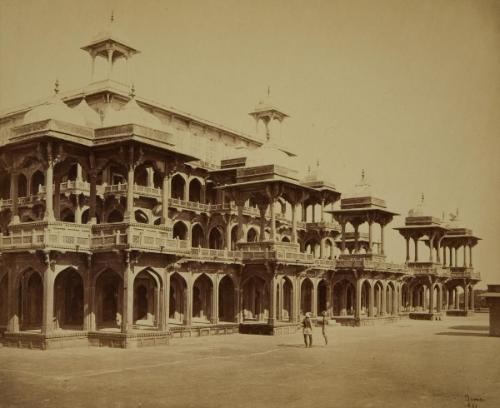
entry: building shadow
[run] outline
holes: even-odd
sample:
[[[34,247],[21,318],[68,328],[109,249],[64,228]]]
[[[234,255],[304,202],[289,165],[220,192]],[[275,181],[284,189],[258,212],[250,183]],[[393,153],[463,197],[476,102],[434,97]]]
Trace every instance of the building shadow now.
[[[460,325],[458,326],[453,326],[449,327],[449,329],[460,330],[482,331],[489,331],[489,326],[485,325]]]
[[[488,333],[484,333],[464,332],[438,332],[440,333],[436,333],[436,335],[442,335],[455,336],[459,336],[486,337],[490,337]]]

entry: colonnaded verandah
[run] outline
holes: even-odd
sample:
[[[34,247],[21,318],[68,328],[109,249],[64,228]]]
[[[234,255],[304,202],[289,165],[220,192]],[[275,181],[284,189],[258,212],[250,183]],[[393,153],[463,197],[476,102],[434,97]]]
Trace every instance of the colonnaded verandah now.
[[[294,167],[294,154],[276,143],[276,134],[287,115],[271,103],[269,94],[250,113],[258,127],[253,137],[138,97],[131,86],[114,80],[114,70],[125,67],[138,50],[116,36],[112,22],[82,49],[91,56],[91,81],[81,89],[62,93],[57,83],[52,98],[3,113],[0,118],[0,338],[5,346],[48,348],[85,344],[121,347],[168,343],[169,338],[233,333],[280,334],[295,332],[305,312],[311,312],[314,319],[324,309],[330,318],[344,325],[366,325],[406,318],[437,319],[444,313],[469,314],[474,308],[473,288],[480,278],[473,268],[472,251],[479,239],[455,217],[448,221],[425,212],[424,197],[397,229],[406,241],[406,264],[386,262],[384,231],[395,215],[382,198],[373,196],[364,173],[354,195],[345,198],[321,173],[319,165],[302,178]],[[333,211],[333,204],[340,200],[340,209]],[[99,60],[105,72],[96,72]]]

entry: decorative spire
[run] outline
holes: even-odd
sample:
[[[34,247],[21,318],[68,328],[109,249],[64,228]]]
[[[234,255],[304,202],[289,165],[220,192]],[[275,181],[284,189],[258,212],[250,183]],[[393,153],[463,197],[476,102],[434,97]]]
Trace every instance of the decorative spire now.
[[[113,23],[114,21],[114,10],[111,10],[110,22]]]
[[[135,97],[135,87],[133,83],[131,86],[131,88],[129,94],[129,95],[133,100]]]
[[[269,86],[268,84],[267,94],[268,98],[270,98],[271,88],[270,84]]]
[[[364,182],[365,182],[365,169],[362,169],[361,177],[361,181]]]
[[[316,164],[317,169],[319,169],[320,165],[320,162],[318,158]]]
[[[59,92],[59,82],[57,78],[56,79],[54,85],[54,93],[57,95]]]
[[[422,206],[424,203],[424,197],[425,199],[424,194],[422,191],[421,196],[421,202]]]

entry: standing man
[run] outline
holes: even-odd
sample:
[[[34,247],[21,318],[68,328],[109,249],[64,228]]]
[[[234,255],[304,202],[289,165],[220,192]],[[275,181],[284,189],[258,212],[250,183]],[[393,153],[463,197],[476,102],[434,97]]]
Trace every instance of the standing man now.
[[[322,313],[322,333],[325,343],[325,345],[328,345],[328,339],[326,331],[326,327],[328,324],[327,313],[328,312],[324,311]]]
[[[304,319],[302,323],[303,329],[303,333],[305,345],[306,348],[311,347],[312,347],[312,328],[311,313],[307,312]]]

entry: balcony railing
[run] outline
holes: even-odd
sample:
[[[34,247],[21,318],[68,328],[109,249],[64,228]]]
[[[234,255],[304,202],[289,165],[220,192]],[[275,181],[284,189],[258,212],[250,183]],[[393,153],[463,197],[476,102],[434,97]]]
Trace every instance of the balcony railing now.
[[[422,274],[426,275],[449,276],[450,274],[449,270],[439,263],[428,261],[430,262],[408,262],[407,265],[413,273],[417,275]]]
[[[88,251],[90,248],[90,226],[58,221],[51,222],[45,221],[36,221],[34,222],[22,223],[11,226],[11,231],[10,235],[0,235],[0,250],[4,251],[24,249],[28,250],[49,248],[79,251]]]
[[[480,274],[479,272],[475,272],[473,268],[471,267],[450,267],[450,274],[451,278],[465,278],[480,279]]]
[[[407,274],[411,272],[406,265],[387,262],[384,255],[374,254],[342,254],[336,262],[336,266],[341,269],[362,269],[389,272],[403,273]]]
[[[169,206],[182,208],[185,209],[202,212],[209,212],[211,208],[211,204],[205,204],[197,202],[187,201],[175,198],[170,198],[169,201]]]

